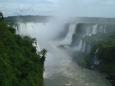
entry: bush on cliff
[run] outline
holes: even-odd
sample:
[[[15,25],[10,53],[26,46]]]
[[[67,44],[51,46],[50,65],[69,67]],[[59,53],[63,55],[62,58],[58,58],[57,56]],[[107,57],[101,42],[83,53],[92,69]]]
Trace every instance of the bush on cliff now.
[[[22,37],[18,35],[15,34],[15,29],[10,26],[4,22],[0,22],[0,86],[42,86],[43,84],[43,65],[40,61],[40,55],[36,54],[36,48],[32,46],[33,41],[34,40],[28,37]]]

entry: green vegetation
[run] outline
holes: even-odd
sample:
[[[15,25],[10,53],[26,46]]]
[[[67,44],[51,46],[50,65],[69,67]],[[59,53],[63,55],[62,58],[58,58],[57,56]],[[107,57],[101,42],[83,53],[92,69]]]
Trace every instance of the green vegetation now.
[[[93,44],[92,45],[92,49],[90,54],[88,58],[87,59],[88,65],[90,68],[93,64],[93,68],[97,70],[102,73],[106,74],[108,79],[112,82],[113,86],[115,86],[115,66],[114,68],[115,64],[115,32],[111,32],[113,33],[109,33],[105,34],[107,33],[95,35],[91,37],[87,37],[86,39],[87,43]],[[93,61],[95,60],[94,58],[96,57],[99,63],[98,64],[94,64]],[[97,48],[98,50],[96,53]]]
[[[35,40],[28,37],[22,37],[18,35],[15,34],[15,29],[10,26],[4,22],[0,22],[0,86],[43,86],[43,62],[41,62],[40,55],[39,56],[36,52],[36,49],[32,44],[34,41]]]

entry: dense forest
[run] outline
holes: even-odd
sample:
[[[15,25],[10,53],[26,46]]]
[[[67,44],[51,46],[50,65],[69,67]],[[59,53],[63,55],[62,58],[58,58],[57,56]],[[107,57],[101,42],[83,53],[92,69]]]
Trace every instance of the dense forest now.
[[[43,62],[41,62],[41,57],[36,52],[36,48],[33,46],[32,45],[35,40],[26,36],[25,37],[21,37],[21,36],[15,34],[15,29],[9,25],[5,22],[4,21],[0,21],[0,86],[43,86],[43,68],[44,70]]]

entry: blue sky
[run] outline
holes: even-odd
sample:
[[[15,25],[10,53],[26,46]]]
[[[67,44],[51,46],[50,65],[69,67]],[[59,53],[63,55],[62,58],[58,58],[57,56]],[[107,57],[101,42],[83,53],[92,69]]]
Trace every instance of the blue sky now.
[[[55,15],[53,14],[61,15],[65,15],[65,14],[69,16],[86,16],[91,17],[89,16],[102,17],[115,17],[115,0],[0,0],[0,10],[3,11],[6,16],[11,15],[30,15],[28,14],[33,15]]]

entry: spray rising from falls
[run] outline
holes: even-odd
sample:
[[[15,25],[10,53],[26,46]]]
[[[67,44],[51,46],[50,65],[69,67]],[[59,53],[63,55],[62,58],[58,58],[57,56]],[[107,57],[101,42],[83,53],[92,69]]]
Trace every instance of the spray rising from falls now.
[[[50,20],[49,22],[45,23],[29,23],[29,22],[25,24],[20,22],[18,22],[18,29],[19,29],[17,33],[23,35],[28,35],[32,37],[36,38],[39,44],[40,48],[46,48],[48,51],[47,57],[45,65],[45,72],[44,76],[45,80],[45,86],[111,86],[107,80],[100,74],[90,70],[82,68],[74,63],[72,60],[72,58],[66,51],[66,49],[63,49],[58,46],[63,45],[72,45],[76,46],[75,45],[73,42],[73,38],[74,40],[76,42],[74,38],[73,37],[73,36],[77,30],[76,28],[76,24],[70,24],[67,29],[64,28],[65,24],[64,21],[60,20],[56,21],[57,20]],[[97,29],[89,29],[85,31],[87,36],[88,35],[96,34]],[[81,49],[83,41],[81,39],[79,44],[78,42],[77,48]],[[66,35],[58,36],[61,34],[65,34]],[[97,26],[93,27],[96,28]],[[81,36],[80,36],[81,38],[83,37]],[[64,33],[67,32],[66,34]],[[62,37],[61,39],[59,38]],[[85,43],[84,46],[85,48]],[[78,39],[80,39],[79,37]]]

